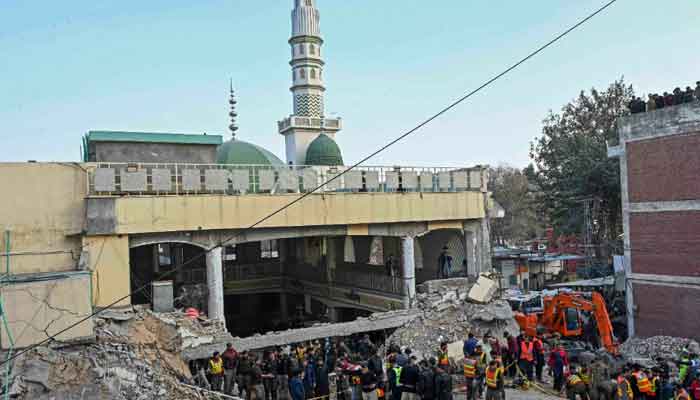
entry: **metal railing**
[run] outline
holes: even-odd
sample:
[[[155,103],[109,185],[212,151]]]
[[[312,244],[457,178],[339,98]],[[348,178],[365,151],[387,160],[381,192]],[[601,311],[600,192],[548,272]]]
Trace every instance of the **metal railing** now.
[[[377,273],[360,273],[352,271],[336,270],[333,277],[335,282],[349,286],[373,290],[381,292],[386,292],[394,294],[404,294],[404,286],[402,278],[395,277]]]
[[[209,194],[243,195],[249,193],[305,193],[311,191],[346,170],[346,166],[287,166],[219,164],[95,163],[88,166],[88,186],[90,195],[99,196],[122,195],[186,195]],[[362,166],[349,171],[321,188],[321,192],[433,192],[486,191],[488,176],[485,168],[413,167]]]

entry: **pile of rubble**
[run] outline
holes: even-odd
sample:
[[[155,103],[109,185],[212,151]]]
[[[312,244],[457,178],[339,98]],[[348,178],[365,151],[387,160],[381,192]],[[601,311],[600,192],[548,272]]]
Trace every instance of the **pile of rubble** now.
[[[15,361],[10,379],[10,396],[15,399],[121,399],[136,400],[158,398],[189,400],[205,398],[199,393],[181,384],[193,381],[186,361],[180,356],[184,348],[195,346],[203,338],[212,338],[222,333],[223,327],[220,323],[203,319],[191,319],[180,313],[157,314],[145,309],[134,309],[125,311],[104,311],[96,320],[96,338],[95,343],[45,347],[36,348],[22,355]]]
[[[410,348],[419,357],[434,356],[441,340],[450,343],[450,357],[458,358],[461,354],[461,345],[470,331],[479,337],[489,332],[500,339],[505,331],[518,335],[519,329],[509,304],[503,300],[492,300],[493,290],[486,290],[487,295],[478,300],[485,304],[474,303],[472,288],[475,286],[465,278],[454,278],[440,281],[430,281],[418,286],[417,307],[419,312],[418,316],[396,331],[390,336],[389,341]]]
[[[631,338],[621,345],[620,350],[621,355],[626,359],[631,361],[636,360],[655,360],[659,359],[668,360],[677,360],[684,349],[688,349],[691,353],[700,354],[700,344],[694,340],[667,336],[656,336],[644,339],[638,338]]]

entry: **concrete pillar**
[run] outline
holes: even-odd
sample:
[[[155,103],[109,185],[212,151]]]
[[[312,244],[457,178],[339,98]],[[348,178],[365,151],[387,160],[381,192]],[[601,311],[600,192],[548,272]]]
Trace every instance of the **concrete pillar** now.
[[[414,238],[409,236],[401,237],[402,273],[402,277],[404,281],[404,295],[403,304],[406,309],[413,307],[416,295],[415,267]]]
[[[344,262],[349,263],[355,263],[356,259],[353,239],[352,236],[346,236],[344,240]]]
[[[325,237],[326,247],[326,274],[327,282],[330,283],[333,281],[334,272],[336,268],[336,257],[337,255],[335,238],[329,237]]]
[[[328,317],[331,323],[332,322],[339,322],[338,313],[338,311],[336,307],[327,307],[328,313]]]
[[[383,236],[373,236],[370,246],[370,251],[368,264],[380,266],[384,265],[384,261]]]
[[[464,230],[465,242],[465,252],[467,259],[467,276],[474,277],[478,275],[477,258],[477,238],[474,232],[469,230]]]
[[[283,290],[279,295],[280,297],[280,309],[281,319],[286,322],[289,321],[287,295]]]
[[[492,268],[491,244],[490,239],[490,223],[488,218],[483,218],[480,222],[480,234],[481,241],[480,245],[481,261],[480,265],[481,269],[480,272],[489,272]]]
[[[208,315],[210,319],[217,319],[225,322],[224,307],[223,278],[223,248],[219,247],[207,252],[206,253],[206,269],[208,292]]]

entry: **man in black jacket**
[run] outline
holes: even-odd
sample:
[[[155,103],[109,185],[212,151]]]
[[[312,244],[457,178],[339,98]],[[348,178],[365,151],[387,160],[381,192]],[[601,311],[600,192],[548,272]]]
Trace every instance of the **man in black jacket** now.
[[[399,383],[401,386],[402,395],[401,400],[418,400],[417,395],[417,386],[420,373],[418,366],[416,364],[416,357],[411,355],[407,366],[403,368],[399,379]]]
[[[421,363],[421,370],[418,381],[417,386],[417,393],[422,400],[433,400],[435,397],[435,388],[434,384],[435,378],[433,367],[429,367],[428,363],[424,359]]]
[[[451,377],[446,371],[439,367],[436,368],[435,386],[436,400],[452,400],[452,384]]]

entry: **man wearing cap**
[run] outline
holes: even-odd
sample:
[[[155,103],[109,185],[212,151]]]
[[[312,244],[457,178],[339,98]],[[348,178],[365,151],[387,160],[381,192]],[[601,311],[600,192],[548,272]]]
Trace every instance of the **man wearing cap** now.
[[[378,400],[377,390],[377,384],[378,384],[376,376],[374,372],[370,371],[366,363],[362,363],[362,373],[360,377],[361,384],[362,390],[362,400]]]

